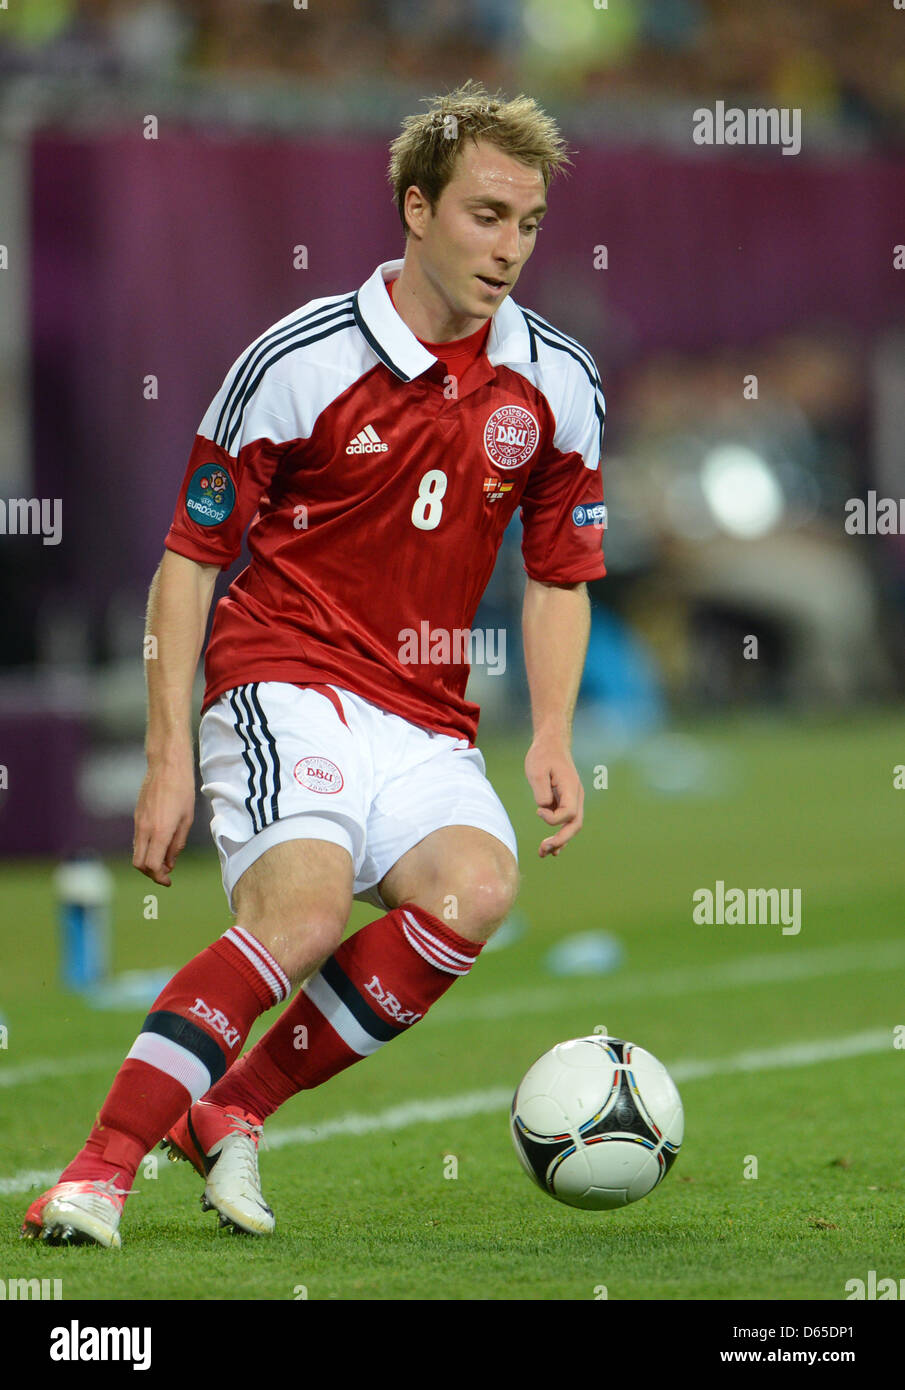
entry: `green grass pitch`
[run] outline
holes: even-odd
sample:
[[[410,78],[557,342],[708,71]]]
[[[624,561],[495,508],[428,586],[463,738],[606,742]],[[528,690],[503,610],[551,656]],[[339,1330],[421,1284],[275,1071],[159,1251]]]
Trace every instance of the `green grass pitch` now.
[[[60,989],[50,865],[0,866],[3,929],[0,1012],[9,1032],[0,1055],[0,1276],[62,1278],[64,1299],[557,1300],[609,1300],[844,1299],[847,1280],[902,1275],[904,1072],[903,924],[905,792],[893,789],[894,766],[905,761],[905,720],[880,713],[853,721],[739,721],[698,725],[636,757],[608,762],[608,788],[592,788],[604,751],[580,758],[587,793],[585,830],[557,861],[536,859],[543,830],[522,774],[523,741],[486,744],[486,764],[518,831],[524,882],[518,907],[529,929],[510,945],[486,954],[413,1031],[316,1091],[297,1096],[268,1123],[260,1169],[278,1226],[270,1241],[231,1236],[199,1210],[200,1180],[186,1164],[145,1165],[123,1220],[123,1251],[47,1249],[18,1240],[28,1172],[58,1171],[79,1146],[146,1011],[99,1012]],[[524,1177],[510,1144],[505,1099],[535,1058],[558,1041],[601,1026],[651,1049],[675,1073],[686,1109],[686,1143],[668,1178],[649,1198],[613,1214],[576,1212],[544,1196]],[[131,869],[126,852],[115,868],[115,969],[178,967],[229,925],[213,847],[183,856],[154,921],[144,918],[144,899],[155,887]],[[728,886],[801,888],[803,925],[796,936],[769,925],[695,925],[691,894],[719,879]],[[618,936],[626,953],[621,969],[595,977],[555,977],[545,968],[545,955],[561,936],[595,929]],[[654,790],[678,760],[697,771],[681,793]],[[356,906],[352,928],[376,915]]]

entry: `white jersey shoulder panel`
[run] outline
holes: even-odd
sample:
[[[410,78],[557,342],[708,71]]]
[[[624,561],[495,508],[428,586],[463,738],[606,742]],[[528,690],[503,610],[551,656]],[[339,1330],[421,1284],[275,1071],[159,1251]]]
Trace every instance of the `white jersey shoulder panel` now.
[[[267,438],[276,443],[309,437],[322,410],[379,360],[359,332],[353,310],[354,291],[343,295],[313,300],[271,326],[248,347],[233,364],[203,418],[198,433],[221,446],[229,454],[235,457],[243,446],[255,440]]]

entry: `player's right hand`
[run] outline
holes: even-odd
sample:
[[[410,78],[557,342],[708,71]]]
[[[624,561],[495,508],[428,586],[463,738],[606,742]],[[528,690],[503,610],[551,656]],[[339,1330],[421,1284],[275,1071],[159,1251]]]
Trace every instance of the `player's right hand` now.
[[[195,783],[193,755],[190,749],[174,759],[150,764],[139,794],[134,820],[133,866],[160,885],[171,887],[170,875],[178,856],[184,847],[194,818],[195,806]]]

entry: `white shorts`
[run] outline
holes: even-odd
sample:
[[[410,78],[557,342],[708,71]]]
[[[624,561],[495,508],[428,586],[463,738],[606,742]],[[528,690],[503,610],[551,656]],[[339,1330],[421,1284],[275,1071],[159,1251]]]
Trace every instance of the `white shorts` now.
[[[425,730],[340,687],[300,688],[290,683],[269,681],[245,685],[223,693],[201,718],[200,759],[203,792],[212,806],[211,832],[220,858],[224,889],[233,912],[233,889],[241,876],[266,850],[284,841],[313,838],[346,847],[354,863],[354,897],[387,908],[376,887],[401,856],[435,829],[455,825],[475,826],[502,841],[517,859],[516,837],[506,811],[486,777],[483,755],[465,739]]]

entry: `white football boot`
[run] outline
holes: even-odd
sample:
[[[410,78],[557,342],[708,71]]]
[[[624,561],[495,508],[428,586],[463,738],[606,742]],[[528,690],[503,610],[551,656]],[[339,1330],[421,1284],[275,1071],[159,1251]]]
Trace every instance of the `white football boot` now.
[[[30,1205],[21,1230],[22,1238],[40,1239],[49,1245],[94,1244],[117,1249],[121,1247],[119,1226],[125,1199],[129,1191],[115,1187],[115,1178],[110,1180],[78,1180],[59,1183],[46,1191]]]
[[[274,1214],[263,1196],[258,1168],[258,1145],[264,1130],[259,1118],[233,1107],[224,1107],[200,1100],[167,1133],[161,1144],[172,1161],[188,1160],[207,1181],[201,1203],[203,1210],[217,1210],[220,1226],[255,1235],[271,1235],[275,1226]]]

